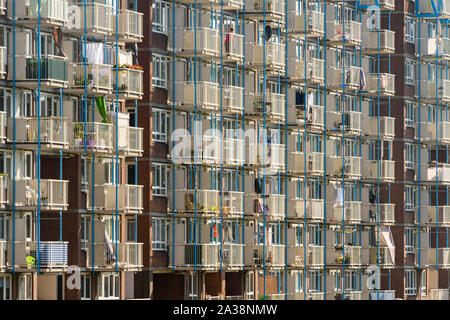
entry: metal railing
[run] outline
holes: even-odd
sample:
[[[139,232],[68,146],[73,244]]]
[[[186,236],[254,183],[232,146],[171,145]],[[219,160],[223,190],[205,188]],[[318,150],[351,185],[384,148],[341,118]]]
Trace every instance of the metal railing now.
[[[24,130],[23,132],[16,135],[16,141],[19,142],[37,144],[39,140],[38,133],[38,127],[40,122],[40,143],[49,144],[52,146],[61,147],[65,147],[69,145],[68,125],[69,121],[65,118],[53,117],[40,117],[40,121],[38,117],[28,117],[26,118],[19,118],[15,120]],[[8,118],[8,136],[9,140],[13,141],[13,128],[12,119]],[[0,130],[4,130],[4,128],[0,129]]]
[[[381,52],[386,51],[395,51],[395,32],[393,31],[383,29],[379,31],[379,47],[378,44],[378,31],[370,31],[365,34],[367,37],[364,42],[365,50],[368,51],[378,52],[378,46]]]
[[[311,10],[308,10],[306,20],[306,27],[305,24],[305,18],[304,13],[298,14],[295,12],[288,12],[288,26],[290,26],[290,30],[295,33],[304,33],[314,35],[324,35],[324,15],[323,13]]]
[[[85,130],[86,132],[86,139],[87,149],[103,151],[110,152],[113,150],[113,125],[104,123],[92,122],[86,122],[86,129],[84,122],[77,122],[73,124],[73,149],[84,149],[85,145]]]
[[[68,188],[69,180],[40,179],[40,201],[41,207],[49,209],[66,209],[68,206]],[[25,198],[26,196],[26,206],[38,206],[38,180],[24,180],[26,185],[25,189],[26,191]],[[10,198],[12,199],[12,195]]]
[[[243,254],[243,249],[244,245],[242,244],[237,244],[226,243],[222,244],[222,262],[224,266],[231,267],[241,267],[244,265]]]
[[[134,127],[126,126],[119,126],[118,134],[119,138],[119,141],[117,145],[119,152],[123,152],[128,155],[133,154],[141,154],[143,151],[143,128]],[[114,136],[114,142],[116,139],[115,134]]]
[[[93,32],[108,35],[113,33],[115,23],[115,19],[113,16],[113,7],[101,3],[95,2],[86,2],[86,18],[84,12],[84,3],[74,3],[78,8],[79,20],[75,19],[73,24],[69,24],[69,30],[67,31],[73,30],[79,32],[84,32],[84,27],[86,23],[86,28],[89,33]]]
[[[87,64],[86,69],[87,74],[85,74],[85,67],[83,63],[75,63],[71,66],[73,71],[70,77],[69,89],[85,90],[85,78],[87,81],[86,85],[89,92],[94,90],[110,92],[112,90],[113,82],[113,71],[111,65],[101,64]]]
[[[18,19],[29,20],[37,20],[39,15],[41,20],[45,20],[54,21],[58,23],[67,24],[68,20],[68,1],[64,0],[29,0],[29,10],[25,10],[25,16],[19,16]],[[12,8],[9,9],[12,10]]]
[[[140,98],[143,94],[143,71],[133,69],[129,68],[119,68],[117,72],[118,72],[118,82],[119,84],[118,89],[119,95],[124,95],[131,98]],[[113,84],[113,90],[117,89],[116,88],[116,77],[115,75],[116,71],[114,67]]]
[[[224,86],[223,89],[223,109],[226,111],[232,112],[241,113],[244,108],[244,102],[243,93],[244,89],[243,87],[229,86]]]
[[[204,212],[220,212],[220,191],[216,190],[197,190],[197,198],[196,196],[197,205],[195,202],[195,190],[179,189],[173,191],[169,191],[169,199],[168,203],[169,209],[170,210],[193,212],[196,208],[199,213]],[[175,208],[172,208],[172,197],[174,197],[175,203]]]
[[[203,81],[197,81],[196,85],[197,89],[197,96],[195,100],[195,86],[193,82],[175,82],[175,103],[184,105],[188,106],[192,109],[196,103],[199,109],[200,108],[211,110],[216,110],[220,105],[220,87],[218,83]],[[174,100],[172,86],[170,83],[169,88],[169,100],[172,104]]]
[[[368,77],[368,84],[367,89],[368,93],[373,94],[377,94],[379,89],[380,94],[385,95],[393,95],[395,92],[395,75],[387,73],[381,73],[379,74],[370,74]]]
[[[120,39],[124,39],[128,41],[132,40],[133,41],[141,41],[143,38],[143,14],[139,12],[135,11],[125,10],[121,10],[119,14],[118,21],[119,22],[118,33]],[[114,30],[113,34],[116,34],[115,30]],[[115,22],[113,25],[115,29]]]
[[[224,163],[229,164],[234,164],[239,165],[243,164],[245,160],[244,153],[244,139],[239,139],[227,138],[223,140],[223,146],[224,148],[223,153],[223,157]]]
[[[143,210],[143,185],[136,185],[122,184],[117,186],[118,190],[117,205],[118,210],[130,212],[138,212]],[[94,185],[95,200],[95,204],[92,203],[92,197],[89,193],[87,204],[88,209],[92,209],[92,207],[99,210],[112,211],[116,209],[116,185],[112,184],[107,184],[103,185]],[[92,185],[87,189],[92,191]]]

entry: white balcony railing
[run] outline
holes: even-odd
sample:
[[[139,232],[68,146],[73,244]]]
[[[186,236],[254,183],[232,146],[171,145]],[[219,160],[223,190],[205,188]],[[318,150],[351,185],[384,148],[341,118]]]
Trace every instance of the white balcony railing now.
[[[139,155],[143,153],[143,128],[134,127],[126,126],[119,126],[118,133],[118,142],[117,147],[121,153],[123,153],[129,156],[135,155]],[[114,142],[116,139],[115,130],[113,127],[114,135]]]
[[[431,300],[449,300],[449,289],[447,288],[445,289],[430,289],[431,296]]]
[[[78,123],[73,123],[73,143],[72,148],[80,150],[85,148],[85,144],[87,149],[87,150],[96,151],[111,152],[113,148],[113,125],[104,123],[93,122],[89,122],[85,125],[82,121]]]
[[[244,155],[244,140],[242,139],[236,139],[228,138],[223,140],[223,144],[224,148],[223,153],[223,157],[224,163],[229,164],[234,164],[239,165],[243,164],[245,160]]]
[[[122,185],[107,184],[103,185],[94,185],[94,194],[95,198],[92,197],[91,193],[88,193],[87,206],[88,209],[93,209],[108,211],[114,211],[117,203],[117,209],[121,211],[140,213],[143,209],[143,186],[139,185]],[[87,190],[91,192],[93,186],[87,186]],[[116,186],[117,188],[117,200],[116,197]],[[93,199],[95,199],[95,203],[93,203]]]
[[[268,208],[268,210],[267,214],[273,218],[284,219],[285,215],[285,195],[270,194],[267,200],[266,199],[266,204]]]
[[[244,194],[243,192],[231,191],[224,191],[222,197],[222,212],[224,216],[231,215],[242,215],[243,213],[243,208]],[[219,204],[220,202],[220,192],[218,196]],[[220,212],[220,206],[219,208],[219,214]]]
[[[441,37],[437,43],[436,38],[426,38],[416,38],[416,53],[420,55],[425,58],[428,57],[432,61],[438,58],[446,58],[450,57],[450,39],[446,37]],[[420,41],[420,47],[419,44],[419,39]]]
[[[231,267],[242,267],[244,264],[243,255],[243,251],[244,245],[242,244],[235,244],[226,243],[222,244],[222,262],[224,266]]]
[[[127,10],[121,10],[119,14],[118,21],[119,28],[118,29],[118,34],[121,40],[125,40],[127,42],[138,42],[142,41],[143,37],[143,14],[139,12]],[[116,34],[115,30],[113,33]],[[115,29],[115,22],[114,27]]]
[[[229,42],[224,42],[224,46],[222,48],[223,56],[224,60],[226,58],[235,60],[239,60],[243,58],[244,48],[244,36],[239,34],[234,33],[230,33],[229,36]],[[219,52],[220,50],[220,45],[219,47]],[[219,37],[220,39],[220,34]]]
[[[178,28],[175,33],[181,35],[175,38],[175,44],[173,41],[171,33],[169,33],[169,48],[180,54],[190,55],[195,54],[205,56],[216,56],[220,54],[220,35],[218,30],[203,27],[199,27],[196,31],[192,28]]]
[[[80,92],[84,92],[85,88],[85,83],[87,80],[86,87],[88,92],[100,92],[107,93],[111,92],[113,84],[113,79],[114,79],[112,67],[111,65],[99,64],[87,64],[85,73],[85,65],[82,63],[74,63],[73,65],[69,65],[69,90],[73,91],[76,90]]]
[[[243,87],[229,86],[224,86],[223,89],[223,107],[224,111],[236,113],[241,113],[244,108],[244,102],[243,93],[244,89]]]
[[[169,266],[182,267],[187,267],[196,265],[199,267],[218,267],[220,264],[220,244],[216,243],[200,244],[194,245],[196,244],[189,244],[173,245],[169,243],[168,247],[169,251],[168,255],[169,257]],[[173,261],[173,257],[172,250],[175,250],[175,261]]]
[[[263,0],[246,0],[246,4],[245,9],[246,9],[246,13],[256,13],[261,14],[265,11],[267,15],[271,15],[272,14],[280,16],[284,16],[285,12],[285,2],[282,0],[275,0],[271,1]]]
[[[68,264],[68,242],[46,241],[41,241],[39,243],[34,241],[33,245],[34,249],[39,253],[39,266],[43,268],[53,269],[56,268],[66,268]]]
[[[438,15],[440,18],[445,17],[449,17],[450,15],[450,4],[448,1],[444,0],[437,0],[432,2],[434,3]],[[420,1],[418,5],[419,5],[418,10],[419,14],[429,14],[434,15],[435,13],[430,1]]]
[[[435,225],[437,221],[439,223],[437,224],[446,225],[450,225],[450,206],[439,206],[436,211],[436,206],[429,206],[427,207],[428,211],[427,218],[428,218],[426,222]],[[424,221],[421,222],[424,223]]]
[[[307,165],[307,172],[310,174],[322,174],[324,171],[324,154],[322,153],[316,152],[312,152],[308,154]]]
[[[220,105],[220,87],[218,83],[209,82],[205,81],[197,81],[197,83],[189,82],[175,82],[175,98],[173,95],[172,84],[169,85],[169,99],[170,103],[173,103],[178,105],[182,105],[189,109],[194,109],[196,103],[197,104],[197,108],[201,109],[210,110],[216,110]],[[197,93],[195,96],[195,86],[197,89]]]
[[[328,29],[327,33],[329,41],[332,41],[338,44],[344,40],[347,45],[352,44],[357,45],[361,44],[361,23],[354,21],[346,21],[345,24],[334,21],[328,21],[327,24]]]
[[[7,61],[8,63],[7,54],[7,48],[5,47],[0,47],[0,76],[5,75],[7,72]]]
[[[324,200],[322,199],[310,199],[308,200],[307,201],[307,217],[308,219],[317,220],[323,220],[324,218]]]
[[[39,17],[42,25],[59,26],[66,26],[69,18],[68,5],[68,1],[64,0],[28,0],[30,1],[16,3],[16,9],[15,13],[17,22],[27,24],[37,23]],[[12,18],[13,10],[13,0],[8,0],[8,16]],[[3,1],[4,4],[7,1]]]
[[[104,268],[116,266],[126,269],[135,269],[143,266],[143,243],[127,242],[123,243],[119,242],[116,243],[114,238],[110,242],[102,243],[88,243],[85,249],[86,251],[86,261],[87,267],[104,267]]]
[[[119,96],[130,99],[141,99],[143,92],[143,71],[130,68],[126,67],[122,67],[117,70],[118,74],[118,84],[119,82],[118,90]],[[116,85],[116,70],[114,67],[113,82],[113,90],[115,95]]]
[[[418,97],[420,92],[420,97],[429,101],[434,102],[437,100],[436,99],[444,101],[450,101],[450,80],[439,79],[437,85],[435,81],[423,80],[419,80],[416,82],[415,89],[416,94]],[[420,86],[420,91],[419,89]]]
[[[387,160],[379,160],[379,172],[377,170],[377,160],[365,160],[363,166],[362,165],[363,171],[363,177],[367,179],[377,179],[378,177],[382,180],[394,180],[395,178],[394,171],[395,161]],[[378,172],[378,176],[377,173]]]
[[[336,220],[340,222],[341,221],[345,218],[346,223],[353,223],[360,222],[361,220],[361,202],[357,201],[347,201],[343,202],[345,209],[344,211],[342,205],[342,202],[340,206],[334,208],[334,216]],[[343,211],[344,212],[345,215],[343,215]]]
[[[368,93],[372,95],[377,95],[379,91],[379,93],[384,96],[387,95],[394,95],[395,91],[395,75],[387,73],[371,74],[368,77],[367,89]]]
[[[394,138],[395,134],[395,118],[383,116],[379,116],[379,127],[378,124],[378,117],[372,117],[366,118],[366,125],[364,126],[367,130],[367,134],[372,137],[378,137],[379,132],[380,138],[389,139]]]
[[[254,65],[260,67],[264,66],[264,47],[265,49],[265,64],[266,68],[276,68],[280,69],[284,68],[285,64],[285,44],[272,42],[267,41],[265,47],[260,44],[246,44],[246,60],[251,66]]]
[[[324,264],[324,247],[322,246],[309,245],[309,265],[314,266],[320,266]]]
[[[309,58],[306,63],[306,68],[304,60],[296,60],[292,59],[288,62],[289,66],[288,71],[288,75],[289,77],[303,81],[318,83],[322,83],[324,80],[324,69],[325,67],[324,60],[315,58]]]
[[[377,53],[379,49],[381,53],[382,52],[395,52],[395,32],[388,30],[381,30],[379,31],[368,32],[364,34],[365,38],[364,44],[365,48],[365,51]],[[379,38],[378,36],[379,33]]]
[[[306,15],[306,18],[304,13],[300,14],[300,15],[295,12],[288,12],[288,25],[292,33],[306,33],[306,35],[322,36],[324,33],[324,14],[320,12],[309,10]]]
[[[191,190],[181,189],[179,190],[169,191],[169,200],[168,202],[169,210],[189,212],[192,212],[196,210],[200,213],[215,212],[220,212],[220,191],[216,190]],[[174,208],[172,208],[173,204],[174,199]]]
[[[86,3],[86,7],[83,2],[75,3],[70,7],[71,11],[69,15],[70,19],[70,23],[68,25],[69,32],[84,33],[86,27],[87,34],[109,35],[113,33],[115,22],[113,7],[99,2],[93,2],[91,1]],[[86,8],[86,17],[84,13]]]

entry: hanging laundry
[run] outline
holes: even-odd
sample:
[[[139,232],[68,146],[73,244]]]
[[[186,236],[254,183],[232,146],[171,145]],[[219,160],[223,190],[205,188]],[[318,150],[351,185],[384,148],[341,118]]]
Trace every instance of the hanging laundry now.
[[[296,107],[301,110],[304,110],[305,104],[305,93],[303,91],[297,90],[296,93]]]
[[[360,68],[360,90],[364,90],[366,86],[366,82],[365,75],[363,68]]]
[[[340,187],[336,189],[336,197],[334,205],[334,207],[339,207],[343,206],[343,189],[344,188]]]
[[[86,46],[86,59],[88,64],[103,64],[104,62],[104,44],[102,43],[88,43]],[[84,50],[84,46],[83,44],[83,48]]]
[[[380,89],[384,90],[385,88],[386,90],[386,78],[385,74],[381,74],[380,77]]]

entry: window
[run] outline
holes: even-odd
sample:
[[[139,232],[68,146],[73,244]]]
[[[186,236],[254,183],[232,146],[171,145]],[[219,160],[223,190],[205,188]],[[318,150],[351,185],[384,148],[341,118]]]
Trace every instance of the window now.
[[[416,231],[413,229],[409,228],[405,228],[405,252],[408,253],[413,253],[414,251],[415,246],[416,242]]]
[[[405,38],[406,42],[413,43],[414,45],[415,35],[415,23],[413,18],[408,16],[405,16]]]
[[[161,251],[162,250],[166,250],[167,236],[166,223],[164,218],[152,218],[152,249],[155,250]]]
[[[86,215],[82,215],[81,218],[81,249],[86,251],[89,245],[89,241],[91,228],[91,216]]]
[[[197,273],[193,273],[188,275],[188,286],[189,290],[188,295],[188,300],[197,300],[198,298],[198,275]]]
[[[81,158],[81,190],[85,192],[89,191],[88,190],[88,185],[90,178],[90,173],[92,169],[90,168],[92,168],[90,159],[82,157]]]
[[[319,224],[312,224],[308,226],[309,228],[309,241],[310,245],[320,246],[322,241],[322,230]]]
[[[167,142],[167,132],[168,118],[168,114],[166,111],[158,109],[153,108],[152,111],[152,140],[156,142],[160,142],[165,143]]]
[[[152,24],[152,31],[162,33],[166,34],[167,32],[168,8],[167,4],[163,1],[158,0],[154,0],[152,4],[152,15],[153,19]]]
[[[152,63],[152,84],[156,87],[164,88],[164,90],[167,86],[167,61],[166,57],[161,55],[155,54],[153,54]]]
[[[347,291],[355,291],[356,289],[357,274],[356,271],[352,270],[346,270],[344,276],[344,289]]]
[[[405,293],[407,296],[416,295],[417,293],[417,287],[416,270],[405,270]]]
[[[413,186],[411,186],[405,185],[405,211],[414,211],[415,201],[415,191]]]
[[[407,59],[405,59],[405,83],[410,85],[414,85],[414,64],[413,60]]]
[[[32,279],[31,274],[22,274],[19,278],[19,300],[31,300],[32,298]]]
[[[166,196],[167,189],[166,185],[167,178],[167,174],[166,165],[162,164],[154,163],[152,165],[152,174],[153,178],[152,185],[153,195],[158,196]]]
[[[309,292],[320,292],[321,290],[321,285],[322,281],[320,271],[318,270],[312,270],[310,271],[309,272]]]
[[[32,222],[32,213],[26,213],[24,214],[25,222],[25,235],[26,241],[32,242],[32,231],[33,227]]]
[[[413,102],[407,101],[405,103],[405,126],[408,127],[413,127],[414,129],[415,117],[415,106]]]
[[[0,300],[10,300],[11,298],[11,277],[8,275],[3,275],[1,276],[0,277]]]
[[[114,215],[106,217],[107,216],[105,216],[101,218],[104,223],[105,227],[105,231],[111,240],[111,241],[115,241],[116,237],[118,238],[116,239],[120,239],[121,229],[119,226],[121,225],[121,221],[120,221],[122,217],[120,215],[118,218]]]
[[[99,276],[98,287],[98,296],[99,300],[118,300],[120,297],[120,279],[118,274],[112,273],[104,273]]]
[[[413,144],[405,143],[405,168],[408,169],[414,169],[415,159],[415,147]]]
[[[335,286],[334,291],[340,291],[342,290],[341,285],[342,278],[341,275],[341,270],[336,270],[334,277],[335,279]]]
[[[295,245],[298,246],[303,246],[303,227],[300,225],[294,225],[293,227],[295,235]]]
[[[24,168],[23,178],[26,179],[31,179],[32,177],[32,153],[30,152],[28,152],[24,154],[24,160],[23,164]]]
[[[128,243],[129,242],[134,242],[136,239],[135,227],[136,227],[135,219],[128,219],[127,222],[127,231],[126,235]]]
[[[420,273],[420,291],[422,296],[426,296],[427,294],[427,270],[421,270]]]
[[[303,292],[303,281],[304,277],[303,276],[303,272],[297,271],[293,271],[294,278],[294,282],[295,292],[298,293]]]
[[[81,300],[90,300],[91,298],[91,276],[88,274],[81,274]]]
[[[254,272],[251,271],[246,273],[245,291],[246,293],[246,300],[253,300],[254,298]]]

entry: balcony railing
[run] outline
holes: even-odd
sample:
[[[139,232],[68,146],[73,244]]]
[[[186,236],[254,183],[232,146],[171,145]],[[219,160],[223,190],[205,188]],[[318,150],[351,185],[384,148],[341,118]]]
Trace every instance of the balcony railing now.
[[[87,267],[104,267],[102,268],[112,267],[116,265],[120,268],[129,269],[135,269],[143,267],[143,243],[127,242],[123,243],[117,242],[117,248],[116,245],[115,239],[111,239],[109,242],[103,243],[89,243],[86,248]]]
[[[69,67],[70,73],[69,71],[70,76],[69,91],[83,93],[85,92],[85,80],[87,81],[86,86],[88,93],[111,93],[112,88],[113,72],[111,65],[99,64],[88,64],[86,67],[86,74],[85,71],[85,67],[83,63],[75,63]]]
[[[128,42],[138,42],[142,41],[143,37],[143,14],[139,12],[127,10],[121,10],[119,14],[118,21],[119,26],[118,31],[119,39]],[[114,21],[113,27],[116,29]],[[113,34],[116,33],[114,29]]]
[[[169,266],[182,267],[193,267],[196,263],[197,267],[205,267],[214,268],[220,266],[220,244],[216,243],[200,244],[194,245],[196,244],[182,244],[173,246],[173,245],[169,243],[168,248]],[[175,254],[171,253],[174,248],[175,250]],[[173,260],[173,256],[175,256],[175,263]]]
[[[40,179],[40,198],[38,194],[38,180],[16,180],[16,198],[15,196],[16,206],[34,207],[38,206],[40,200],[41,210],[65,210],[68,206],[68,187],[69,181],[65,180]],[[12,206],[13,202],[13,195],[12,188],[13,181],[9,180],[8,191],[8,201]]]
[[[344,89],[347,90],[358,90],[362,89],[361,87],[361,83],[360,79],[361,75],[361,68],[359,67],[346,65],[344,68],[329,67],[328,72],[327,78],[328,84],[331,89],[340,90]],[[345,74],[343,73],[345,68]]]
[[[415,135],[418,139],[419,127],[420,125],[420,137],[423,141],[432,142],[430,143],[436,142],[436,122],[415,122]],[[438,121],[437,136],[438,143],[450,143],[450,122],[444,121]]]
[[[16,142],[34,144],[38,144],[39,137],[38,133],[40,124],[40,137],[41,147],[46,148],[65,148],[69,146],[69,138],[68,119],[55,117],[40,117],[40,122],[38,117],[29,117],[27,118],[16,118]],[[13,119],[8,117],[8,139],[13,142]],[[25,130],[17,130],[17,128],[22,128]]]
[[[7,71],[7,64],[8,60],[7,53],[7,48],[5,47],[0,47],[0,76],[6,75]],[[1,12],[1,8],[0,10]]]
[[[419,92],[421,97],[421,98],[430,102],[435,102],[437,98],[440,101],[450,101],[450,80],[439,79],[437,85],[435,81],[423,80],[417,80],[415,87],[415,95],[419,97]],[[420,91],[418,90],[420,85]]]
[[[381,9],[385,9],[392,10],[395,8],[395,0],[378,0],[378,3]],[[361,5],[365,6],[374,5],[376,4],[376,1],[374,0],[361,0]]]
[[[324,208],[325,204],[323,199],[310,199],[308,200],[307,201],[307,207],[306,216],[308,219],[317,220],[323,220],[324,218]]]
[[[7,122],[10,120],[7,120],[7,116],[6,112],[2,111],[0,111],[0,141],[3,141],[7,139],[7,133],[8,135],[7,128]]]
[[[244,264],[243,255],[243,251],[244,245],[242,244],[235,244],[225,243],[223,244],[222,245],[222,263],[224,266],[233,268],[234,267],[242,267]]]
[[[436,215],[436,206],[429,206],[427,207],[428,211],[427,220],[429,220],[425,222],[428,223],[432,225],[435,225],[437,221],[439,225],[446,225],[444,226],[450,225],[450,206],[439,206],[437,209],[437,218]],[[421,222],[424,223],[425,221]],[[423,210],[422,213],[423,215]]]
[[[295,245],[297,246],[289,246],[287,249],[287,264],[293,266],[299,267],[304,266],[304,262],[305,250],[304,246],[299,246]]]
[[[447,288],[445,289],[430,289],[431,296],[431,300],[449,300],[449,289]]]
[[[439,163],[438,165],[431,163],[433,164],[428,164],[427,169],[426,167],[427,176],[426,181],[430,181],[435,182],[437,178],[440,182],[450,182],[450,164]]]
[[[91,2],[86,2],[86,8],[83,3],[79,3],[75,4],[77,6],[75,15],[79,18],[72,21],[69,25],[69,32],[80,34],[85,32],[85,23],[88,35],[93,36],[99,35],[100,36],[105,35],[109,35],[113,33],[113,29],[115,25],[115,17],[113,20],[113,7],[97,2]],[[85,7],[86,9],[86,17],[85,14]]]
[[[374,53],[378,53],[378,48],[381,53],[386,52],[395,52],[395,32],[388,30],[380,30],[378,39],[378,31],[369,32],[365,33],[365,41],[364,43],[366,52]],[[378,41],[379,38],[379,43]]]
[[[60,88],[66,86],[68,81],[68,63],[66,58],[49,55],[42,55],[40,58],[27,56],[16,56],[16,80],[19,86],[22,83],[27,86],[32,87],[37,87],[39,76],[41,81],[41,87]],[[11,67],[13,58],[11,55],[9,58],[9,64]],[[8,75],[8,79],[12,81],[12,71]]]
[[[40,241],[39,243],[37,242],[32,243],[31,250],[34,251],[39,252],[39,266],[42,268],[54,269],[66,268],[68,265],[68,242],[44,241]],[[36,264],[37,262],[37,256],[36,258]]]
[[[440,43],[436,46],[436,38],[420,38],[420,47],[418,43],[419,42],[419,38],[416,38],[416,53],[421,55],[421,58],[427,58],[432,61],[440,58],[450,58],[450,39],[446,37],[440,37]],[[436,55],[437,52],[437,57]]]
[[[356,223],[361,221],[361,202],[357,201],[346,201],[343,203],[345,207],[344,211],[341,203],[340,202],[340,206],[334,208],[334,218],[339,222],[340,222],[345,218],[346,223]],[[345,216],[343,216],[343,210],[344,212]]]
[[[90,122],[86,123],[86,127],[82,121],[78,123],[73,123],[73,143],[72,148],[76,150],[84,150],[86,143],[86,149],[89,151],[108,152],[112,152],[113,148],[113,125],[109,124],[94,122]]]
[[[223,157],[224,163],[232,165],[232,164],[241,165],[243,164],[245,160],[244,153],[244,140],[242,139],[236,139],[228,138],[223,140],[223,146],[224,148],[223,153]]]
[[[379,262],[378,259],[378,249],[376,246],[374,247],[369,248],[369,264],[372,265],[378,265],[378,261],[381,267],[392,267],[394,264],[393,256],[392,258],[388,247],[384,247],[380,246],[379,249]]]
[[[265,259],[265,263],[274,266],[285,266],[285,245],[277,244],[272,244],[263,246],[262,244],[257,246],[257,251],[258,255],[259,265],[263,265],[264,257]]]
[[[175,97],[173,97],[173,92],[171,83],[169,86],[169,102],[178,105],[184,106],[190,110],[195,108],[195,104],[197,104],[197,108],[211,111],[212,110],[217,110],[220,106],[220,87],[218,83],[209,82],[203,81],[197,81],[196,85],[197,89],[197,94],[195,97],[195,84],[192,82],[175,82]]]
[[[324,60],[313,58],[309,58],[306,63],[306,69],[305,66],[305,61],[303,60],[290,59],[289,64],[288,72],[288,76],[293,79],[298,79],[299,81],[303,81],[311,83],[324,83]]]
[[[7,245],[7,241],[3,240],[0,240],[0,269],[2,269],[6,267],[7,265],[8,256],[7,255],[8,249],[7,251],[8,246]]]
[[[222,212],[224,216],[231,215],[242,215],[243,213],[243,208],[244,194],[243,192],[231,191],[224,191],[222,197]],[[220,202],[220,192],[218,196],[219,204]],[[220,205],[219,207],[219,214],[220,212]]]
[[[224,46],[222,48],[223,55],[223,59],[227,59],[236,60],[241,61],[239,60],[243,58],[244,48],[244,36],[239,34],[234,33],[230,33],[229,36],[229,42],[224,42]],[[219,55],[220,53],[220,45],[219,47]],[[220,40],[220,36],[219,34],[219,38]]]
[[[440,18],[445,17],[450,17],[450,4],[447,0],[444,0],[440,1],[433,1],[434,5],[435,3],[437,13]],[[418,10],[419,14],[429,14],[434,15],[435,13],[433,7],[429,1],[420,1]],[[436,18],[432,18],[430,19],[434,19]]]
[[[117,70],[118,74],[118,81],[119,85],[118,87],[118,91],[120,98],[131,99],[141,99],[143,94],[143,71],[130,68],[120,68]],[[113,82],[113,94],[117,93],[116,92],[116,70],[114,67]]]
[[[295,173],[300,173],[304,172],[305,166],[305,161],[304,163],[305,156],[303,152],[290,152],[292,153],[288,153],[288,160],[287,162],[288,166],[287,171]]]
[[[7,192],[8,182],[7,175],[5,174],[1,174],[0,177],[0,207],[4,207],[8,202],[8,196]]]
[[[284,195],[270,194],[267,200],[266,199],[266,204],[268,208],[268,210],[266,214],[273,218],[282,219],[284,219],[285,215],[285,197]]]
[[[374,290],[370,292],[369,293],[369,300],[395,300],[395,290]]]
[[[395,223],[395,204],[383,203],[379,205],[380,219],[379,219],[381,224],[391,224]]]
[[[12,18],[13,1],[16,1],[16,21],[21,24],[33,24],[37,23],[40,13],[40,21],[41,25],[59,27],[66,26],[68,22],[68,1],[64,0],[29,0],[27,6],[24,1],[9,0],[8,3],[9,10],[8,15]]]
[[[176,39],[174,44],[171,33],[169,33],[169,48],[181,55],[193,55],[214,57],[220,54],[220,35],[218,30],[203,27],[199,27],[196,31],[192,28],[178,28],[175,33],[179,35]]]
[[[7,4],[8,0],[0,0],[0,12],[2,12],[4,14],[7,10]]]
[[[268,40],[265,47],[265,64],[266,68],[273,68],[280,69],[284,68],[285,64],[285,45],[281,43],[269,42]],[[264,46],[256,44],[246,44],[246,60],[250,66],[254,65],[261,68],[264,64]]]
[[[308,154],[307,165],[307,173],[313,175],[318,175],[323,173],[324,171],[324,154],[322,153],[316,152],[312,152]]]
[[[120,126],[118,131],[119,143],[116,145],[120,152],[121,152],[128,156],[134,156],[132,155],[140,156],[143,152],[143,128],[134,127],[126,126]],[[116,138],[115,129],[113,127],[114,135],[114,142]]]
[[[201,135],[186,135],[178,137],[182,140],[177,146],[177,148],[173,148],[170,151],[173,163],[191,163],[189,164],[205,162],[206,163],[220,163],[221,157],[221,140],[219,136]]]
[[[309,292],[307,295],[308,300],[324,300],[325,295],[324,292]]]
[[[387,160],[379,160],[379,173],[377,176],[377,160],[365,160],[363,166],[362,165],[363,171],[363,177],[367,179],[375,179],[379,178],[381,180],[395,180],[394,169],[395,161]]]
[[[328,21],[327,24],[328,32],[327,30],[328,39],[338,45],[343,44],[343,40],[345,40],[346,45],[361,45],[361,23],[353,21],[346,21],[345,24],[334,21]],[[343,38],[345,33],[345,39]],[[345,30],[343,29],[345,25]]]
[[[240,114],[244,108],[244,102],[243,93],[244,89],[243,87],[229,86],[224,86],[223,89],[223,110],[226,112],[238,113]]]
[[[320,12],[309,10],[306,15],[303,13],[299,15],[295,12],[288,12],[288,24],[291,33],[302,34],[306,33],[307,36],[323,36],[324,32],[324,14]]]
[[[387,73],[371,74],[368,77],[368,83],[367,90],[369,95],[378,95],[378,91],[381,96],[387,96],[394,95],[395,91],[395,75]]]
[[[348,266],[355,266],[363,264],[363,251],[361,247],[357,246],[347,246],[338,249],[332,248],[327,248],[327,263],[336,264],[344,264]]]
[[[378,137],[379,132],[380,138],[389,139],[393,139],[395,135],[395,118],[390,117],[380,116],[379,119],[379,128],[378,125],[378,117],[369,117],[365,119],[366,125],[363,127],[367,129],[367,134],[372,137]]]
[[[126,184],[124,185],[117,185],[117,210],[124,211],[130,213],[140,213],[143,209],[143,185],[130,185]],[[116,208],[116,185],[112,184],[104,185],[94,185],[95,201],[94,205],[92,202],[94,198],[88,193],[87,207],[89,210],[93,208],[98,210],[109,211],[114,211]],[[92,190],[92,185],[87,187],[88,192]]]
[[[303,199],[288,199],[287,212],[288,218],[296,218],[300,219],[304,218],[305,208],[305,203]]]
[[[192,190],[181,189],[179,190],[169,191],[169,199],[168,203],[169,207],[169,210],[173,210],[181,212],[193,212],[196,210],[200,213],[204,213],[211,212],[215,213],[220,212],[220,191],[216,190],[196,190],[198,191]],[[173,198],[175,201],[173,209],[172,206]]]
[[[246,0],[246,4],[245,9],[246,9],[246,13],[250,14],[254,13],[261,14],[265,11],[267,15],[276,15],[282,17],[285,13],[285,4],[283,0],[274,0],[270,1],[264,0]]]
[[[421,266],[425,265],[432,266],[436,266],[443,268],[450,268],[450,248],[417,248],[414,250],[415,264]],[[420,258],[420,263],[419,261]]]
[[[313,245],[309,246],[309,259],[308,264],[311,266],[322,266],[324,263],[324,247],[322,246],[311,246]]]

